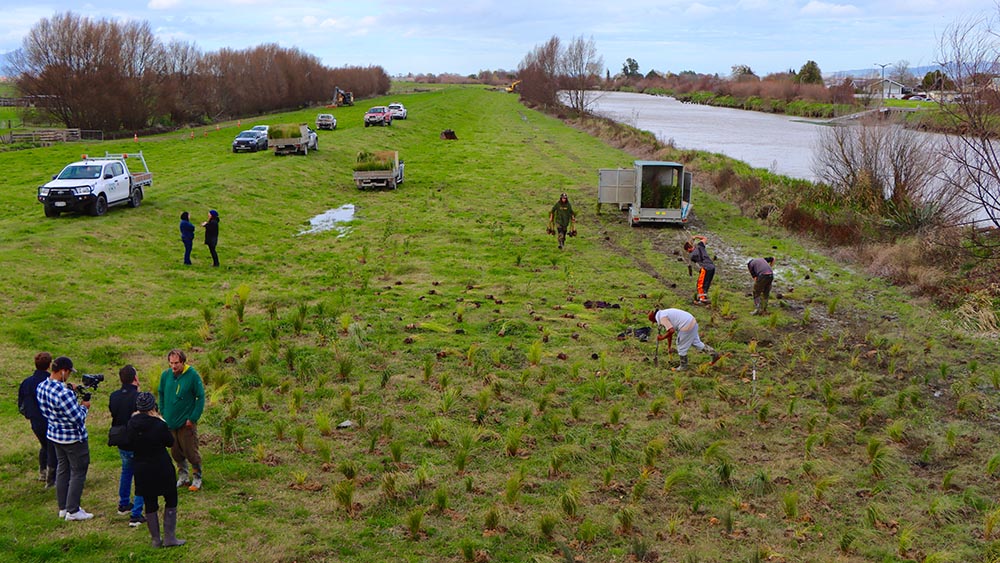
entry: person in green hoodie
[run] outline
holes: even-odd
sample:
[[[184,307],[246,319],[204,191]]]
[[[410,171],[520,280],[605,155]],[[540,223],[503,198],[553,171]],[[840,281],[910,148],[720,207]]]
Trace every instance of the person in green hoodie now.
[[[167,358],[170,367],[161,374],[159,385],[160,412],[174,440],[170,453],[178,466],[177,488],[188,485],[190,491],[198,491],[202,485],[202,461],[199,451],[197,425],[205,405],[205,390],[200,376],[194,368],[186,363],[186,355],[182,350],[174,349],[168,353]]]

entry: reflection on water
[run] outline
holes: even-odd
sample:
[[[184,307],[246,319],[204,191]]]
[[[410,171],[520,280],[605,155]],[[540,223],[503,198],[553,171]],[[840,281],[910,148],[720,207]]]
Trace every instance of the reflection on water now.
[[[338,232],[337,238],[343,237],[351,231],[350,226],[342,224],[354,220],[355,208],[354,204],[346,204],[336,209],[331,209],[310,219],[310,223],[311,227],[298,233],[300,235],[311,234],[334,230]]]

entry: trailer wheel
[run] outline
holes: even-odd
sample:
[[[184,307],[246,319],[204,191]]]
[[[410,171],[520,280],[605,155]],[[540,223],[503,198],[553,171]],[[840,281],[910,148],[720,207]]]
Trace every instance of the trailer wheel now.
[[[131,193],[128,201],[128,205],[133,208],[137,208],[141,203],[143,197],[142,190],[138,188],[134,188]]]
[[[102,194],[91,204],[90,211],[90,215],[95,216],[101,216],[105,214],[108,210],[108,206],[106,198],[104,194]]]
[[[60,210],[51,205],[46,204],[44,207],[44,212],[46,217],[53,218],[58,218],[60,215]]]

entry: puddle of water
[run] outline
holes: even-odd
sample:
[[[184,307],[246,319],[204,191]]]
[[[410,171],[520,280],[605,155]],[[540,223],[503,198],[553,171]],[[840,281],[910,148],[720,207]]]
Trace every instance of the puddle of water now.
[[[351,230],[350,226],[342,224],[353,220],[355,213],[355,206],[352,204],[346,204],[336,209],[331,209],[310,219],[311,228],[301,231],[298,235],[313,234],[333,230],[338,232],[337,238],[341,238],[347,235]]]

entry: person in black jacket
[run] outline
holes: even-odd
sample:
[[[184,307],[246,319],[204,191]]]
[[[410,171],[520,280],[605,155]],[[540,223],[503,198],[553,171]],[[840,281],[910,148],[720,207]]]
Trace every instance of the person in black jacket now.
[[[218,255],[216,251],[216,247],[218,242],[219,226],[219,215],[217,211],[213,209],[209,213],[209,221],[202,223],[205,233],[205,245],[207,245],[213,258],[213,266],[218,268],[219,264]]]
[[[46,488],[54,487],[57,461],[54,449],[46,435],[47,429],[47,423],[38,406],[36,391],[38,384],[50,377],[49,369],[52,362],[52,355],[47,352],[41,352],[35,355],[35,370],[33,374],[22,381],[18,393],[18,408],[20,413],[30,421],[31,427],[40,445],[38,457],[39,465],[39,480],[46,482]]]
[[[186,210],[180,216],[179,230],[180,230],[181,239],[185,249],[184,262],[185,265],[191,265],[190,254],[191,256],[193,242],[195,235],[195,225],[189,221],[189,214]]]
[[[153,547],[169,547],[183,545],[187,542],[176,538],[176,529],[178,496],[175,484],[176,472],[167,449],[173,444],[173,438],[164,421],[159,414],[154,396],[147,392],[140,392],[136,398],[136,407],[138,411],[130,419],[127,425],[127,434],[129,443],[134,452],[134,466],[137,494],[141,494],[145,500],[146,520]],[[158,511],[158,499],[162,495],[165,504],[163,534],[161,539]]]
[[[111,426],[126,426],[136,409],[136,398],[139,391],[139,383],[136,370],[132,365],[126,365],[119,370],[119,377],[122,385],[120,389],[111,393],[108,402],[108,407],[112,417]],[[119,482],[119,498],[118,515],[130,514],[129,527],[137,527],[146,521],[143,515],[143,497],[137,493],[134,497],[134,502],[130,500],[134,471],[134,453],[129,446],[118,446],[121,463],[121,470]]]
[[[715,269],[714,263],[708,255],[705,244],[707,240],[704,236],[695,235],[688,241],[684,243],[684,248],[690,255],[690,260],[700,267],[700,271],[697,283],[697,294],[695,298],[695,304],[705,305],[709,303],[708,295],[711,284],[714,277]]]

